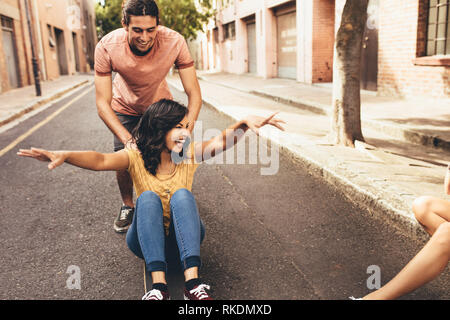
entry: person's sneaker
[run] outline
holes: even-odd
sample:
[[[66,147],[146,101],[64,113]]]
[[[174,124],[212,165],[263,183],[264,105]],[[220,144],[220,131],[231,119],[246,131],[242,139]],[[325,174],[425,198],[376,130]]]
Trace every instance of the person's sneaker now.
[[[363,300],[363,298],[355,298],[354,296],[350,296],[349,299],[352,300]]]
[[[114,222],[114,230],[118,233],[123,233],[127,231],[133,220],[134,208],[128,207],[130,206],[122,206],[118,215]]]
[[[186,289],[184,289],[184,299],[187,300],[213,300],[205,290],[210,290],[210,286],[209,286],[205,284],[201,284],[196,286],[191,290],[189,291]]]
[[[161,291],[156,289],[152,289],[152,290],[146,293],[142,298],[142,300],[170,300],[170,296],[168,292]]]

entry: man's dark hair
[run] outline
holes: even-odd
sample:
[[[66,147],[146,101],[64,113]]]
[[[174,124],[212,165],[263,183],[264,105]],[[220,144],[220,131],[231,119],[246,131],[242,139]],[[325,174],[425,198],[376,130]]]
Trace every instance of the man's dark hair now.
[[[156,18],[158,26],[159,24],[159,10],[157,5],[154,0],[126,0],[122,3],[123,13],[123,23],[128,26],[130,21],[130,16],[144,16],[148,15]]]

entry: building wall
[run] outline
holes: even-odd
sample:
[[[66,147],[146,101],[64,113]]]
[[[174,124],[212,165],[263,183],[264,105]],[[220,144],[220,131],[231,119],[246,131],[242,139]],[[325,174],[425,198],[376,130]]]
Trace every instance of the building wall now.
[[[218,47],[220,52],[216,55],[220,58],[220,71],[240,74],[248,72],[248,58],[247,25],[250,19],[256,23],[257,68],[257,75],[266,78],[278,77],[277,19],[275,12],[288,6],[296,8],[297,14],[297,80],[308,83],[319,82],[328,82],[332,80],[333,41],[334,37],[334,0],[237,0],[231,2],[225,7],[219,7],[216,22],[220,32]],[[222,26],[234,21],[236,25],[236,38],[231,40],[223,40],[224,31]],[[203,62],[202,65],[208,65],[213,70],[212,64]],[[209,47],[213,47],[214,43],[209,43]],[[213,38],[209,37],[208,42]]]
[[[94,52],[97,39],[95,25],[95,5],[94,0],[28,0],[36,54],[39,63],[41,80],[49,80],[56,79],[61,75],[58,64],[58,54],[56,48],[51,48],[49,43],[48,24],[52,29],[57,28],[63,31],[66,61],[69,75],[77,73],[75,48],[78,47],[79,67],[79,72],[89,72],[94,62]],[[18,63],[19,87],[34,84],[34,78],[32,64],[31,40],[29,34],[25,3],[25,0],[1,0],[0,14],[13,19],[14,28],[15,48]],[[0,93],[11,89],[9,82],[8,71],[5,65],[5,54],[3,48],[2,32],[0,32]],[[76,46],[73,41],[72,33],[76,33]]]
[[[407,97],[421,95],[435,97],[450,97],[450,66],[436,66],[418,65],[424,62],[417,58],[424,54],[425,29],[423,21],[426,17],[426,0],[400,0],[394,1],[380,0],[379,58],[378,91],[380,95],[397,96]]]
[[[335,0],[321,0],[313,2],[313,21],[312,30],[313,34],[312,47],[312,83],[323,82],[332,82],[332,74],[334,46],[333,46],[335,35],[334,21],[335,11]]]
[[[17,57],[18,69],[18,78],[19,86],[23,86],[31,84],[30,73],[30,69],[27,63],[28,59],[30,56],[29,49],[30,51],[28,32],[26,20],[21,9],[23,6],[23,0],[3,0],[0,9],[0,15],[13,19],[15,47]],[[2,32],[0,32],[0,78],[1,82],[0,89],[0,93],[11,89],[8,76],[5,57],[3,49],[3,41]]]

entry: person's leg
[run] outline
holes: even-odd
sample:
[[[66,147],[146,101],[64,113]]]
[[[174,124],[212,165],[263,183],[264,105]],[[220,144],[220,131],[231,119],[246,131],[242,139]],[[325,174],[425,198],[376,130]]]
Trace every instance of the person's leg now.
[[[175,192],[170,201],[173,227],[174,227],[175,233],[186,281],[196,278],[198,278],[198,270],[201,264],[200,253],[200,246],[202,238],[204,235],[204,228],[203,230],[195,200],[191,192],[186,189],[180,189]]]
[[[130,174],[126,170],[124,171],[117,171],[116,173],[116,177],[119,188],[120,194],[124,205],[125,205],[131,208],[134,208],[133,195],[133,183]]]
[[[365,296],[363,299],[370,300],[386,300],[395,299],[404,295],[420,287],[437,277],[446,267],[450,258],[450,222],[443,222],[437,229],[429,241],[424,247],[394,278],[381,288]]]
[[[180,189],[174,193],[171,199],[171,207],[172,221],[180,254],[180,257],[184,271],[185,281],[185,287],[184,298],[187,300],[212,300],[207,290],[211,288],[199,280],[199,267],[201,266],[200,253],[200,245],[205,233],[203,225],[200,219],[195,200],[191,192],[186,189]]]
[[[126,232],[130,225],[132,221],[134,212],[133,191],[133,185],[131,177],[127,170],[116,172],[116,177],[120,193],[122,199],[123,205],[120,210],[118,215],[114,222],[114,230],[119,233]],[[138,123],[141,117],[135,116],[131,116],[122,114],[115,112],[119,120],[124,127],[130,132],[131,132]],[[114,135],[114,152],[116,152],[123,149],[124,147],[123,143]]]
[[[165,235],[163,223],[163,212],[161,200],[158,195],[150,191],[147,191],[142,193],[136,202],[136,211],[130,228],[127,234],[126,239],[129,249],[139,257],[144,259],[148,269],[152,277],[153,283],[162,283],[167,284],[165,277],[167,266],[165,255]]]
[[[445,200],[433,197],[425,196],[416,199],[413,203],[412,208],[416,218],[430,235],[433,235],[437,229],[443,222],[450,221],[450,201]]]

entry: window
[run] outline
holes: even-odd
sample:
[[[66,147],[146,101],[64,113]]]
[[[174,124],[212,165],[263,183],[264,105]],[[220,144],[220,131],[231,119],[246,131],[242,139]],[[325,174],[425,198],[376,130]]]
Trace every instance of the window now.
[[[427,56],[438,55],[445,55],[450,54],[450,22],[449,24],[450,16],[450,0],[429,0],[427,31],[427,37],[426,54]]]
[[[226,8],[230,6],[234,5],[234,0],[221,0],[221,6],[222,8]]]
[[[50,48],[54,48],[56,47],[56,43],[53,33],[53,28],[49,25],[47,25],[48,30],[49,44]]]
[[[3,16],[1,16],[1,26],[3,30],[12,31],[13,31],[13,20],[10,18]]]
[[[223,25],[224,31],[224,40],[234,40],[235,38],[236,33],[235,30],[235,23],[234,21]]]

